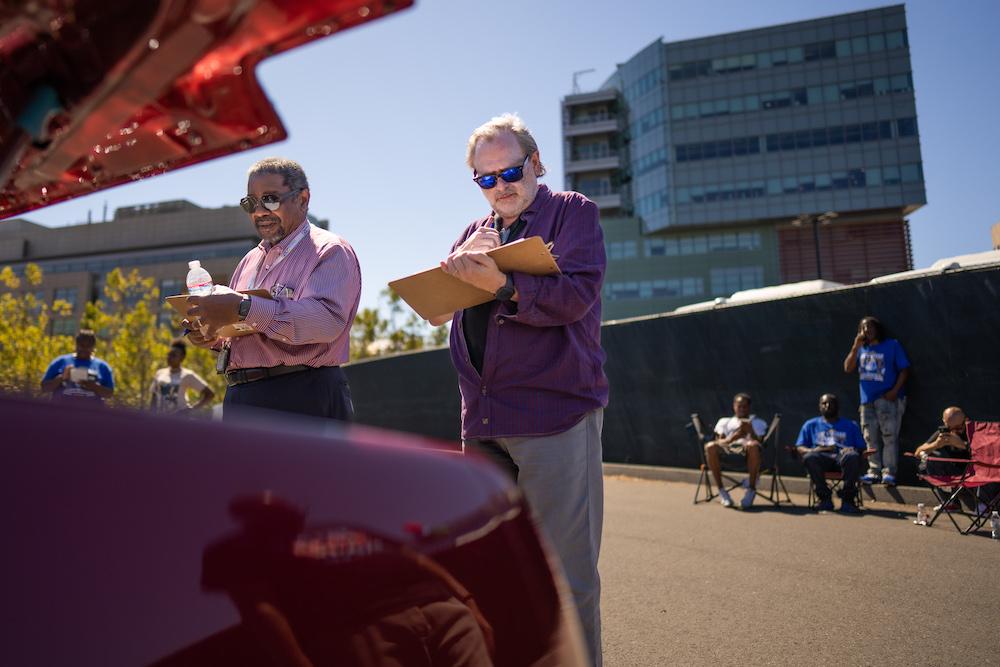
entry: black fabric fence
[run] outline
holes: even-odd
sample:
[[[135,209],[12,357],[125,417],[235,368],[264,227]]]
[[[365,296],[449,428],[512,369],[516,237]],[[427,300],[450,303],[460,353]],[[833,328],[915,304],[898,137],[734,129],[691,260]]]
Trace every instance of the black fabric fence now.
[[[995,268],[961,271],[780,300],[605,325],[602,331],[612,398],[605,417],[604,458],[608,462],[697,467],[700,457],[687,426],[691,412],[699,412],[708,426],[731,411],[732,396],[738,391],[752,394],[754,412],[766,420],[779,411],[783,416],[777,451],[785,471],[802,474],[802,469],[784,447],[793,444],[802,422],[818,414],[818,396],[829,391],[839,395],[842,414],[858,421],[858,374],[846,375],[841,368],[862,315],[876,315],[903,345],[912,364],[901,437],[901,451],[911,451],[935,430],[944,407],[960,404],[972,418],[1000,418],[1000,270]],[[359,362],[347,367],[359,422],[447,439],[457,439],[460,407],[456,377],[445,349]],[[901,459],[899,483],[915,482],[915,467],[910,459]]]

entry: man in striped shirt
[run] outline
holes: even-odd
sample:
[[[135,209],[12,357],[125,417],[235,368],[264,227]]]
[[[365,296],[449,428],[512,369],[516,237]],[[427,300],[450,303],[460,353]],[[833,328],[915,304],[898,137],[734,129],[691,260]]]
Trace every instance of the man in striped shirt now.
[[[301,165],[283,158],[266,158],[254,164],[248,172],[248,194],[241,201],[262,241],[241,260],[233,274],[229,289],[218,285],[210,296],[190,297],[185,326],[192,331],[187,335],[193,344],[219,351],[218,370],[225,373],[228,386],[224,402],[224,419],[231,419],[242,407],[263,408],[344,420],[354,417],[348,382],[340,366],[348,360],[350,328],[358,308],[361,282],[360,267],[352,247],[341,237],[311,224],[307,218],[311,190]],[[253,330],[253,334],[221,339],[214,333],[222,326],[239,322]],[[271,298],[240,294],[251,289],[267,290]]]
[[[467,145],[467,163],[493,212],[468,225],[441,266],[447,273],[494,295],[494,301],[430,321],[436,325],[452,320],[450,344],[462,396],[462,436],[465,449],[482,453],[496,462],[518,482],[555,549],[572,590],[594,664],[601,664],[600,581],[597,566],[603,522],[602,433],[603,411],[608,399],[608,383],[603,370],[605,356],[600,344],[601,292],[606,260],[597,206],[578,192],[553,192],[537,181],[544,173],[536,142],[519,117],[509,114],[491,120],[473,132]],[[535,235],[552,244],[561,273],[548,276],[501,272],[486,252],[500,244]]]

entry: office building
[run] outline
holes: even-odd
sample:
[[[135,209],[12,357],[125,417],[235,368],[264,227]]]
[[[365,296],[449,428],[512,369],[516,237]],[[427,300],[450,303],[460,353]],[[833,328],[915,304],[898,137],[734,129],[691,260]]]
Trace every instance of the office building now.
[[[653,42],[626,62],[596,91],[569,95],[562,102],[566,187],[589,195],[601,209],[609,259],[604,295],[605,319],[668,311],[683,304],[727,296],[738,290],[818,278],[850,284],[913,267],[907,216],[926,202],[904,6],[896,6],[673,43]]]

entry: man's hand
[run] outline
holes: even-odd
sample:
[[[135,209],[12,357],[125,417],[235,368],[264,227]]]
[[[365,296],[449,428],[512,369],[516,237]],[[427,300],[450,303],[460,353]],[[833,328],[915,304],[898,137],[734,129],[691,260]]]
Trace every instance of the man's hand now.
[[[207,339],[214,337],[218,329],[226,325],[235,323],[239,321],[238,307],[243,298],[240,294],[227,289],[225,293],[214,293],[208,296],[188,296],[187,301],[189,307],[186,313],[186,322],[195,324],[195,327],[187,327],[193,330],[204,328],[203,338]],[[199,344],[192,340],[195,345]]]
[[[500,246],[500,240],[499,233],[490,227],[485,226],[476,229],[472,235],[456,250],[456,252],[467,251],[482,252],[486,252]]]
[[[493,294],[506,284],[506,275],[498,269],[495,261],[484,252],[458,250],[450,255],[440,266],[444,272],[480,289]]]
[[[898,389],[893,388],[883,393],[883,398],[889,401],[896,401],[898,394]]]
[[[220,339],[215,334],[203,335],[197,323],[187,319],[183,319],[181,324],[188,332],[186,336],[190,343],[198,347],[209,349]]]
[[[864,345],[866,338],[863,332],[859,331],[856,336],[854,340],[853,347],[858,348]]]
[[[968,447],[964,440],[954,433],[950,432],[942,433],[938,436],[937,441],[941,446],[948,446],[961,449],[965,449]]]
[[[113,389],[105,386],[94,380],[80,381],[79,386],[85,390],[90,391],[103,398],[110,398],[113,394]]]
[[[61,374],[61,378],[63,382],[67,382],[71,380],[72,366],[65,366]]]

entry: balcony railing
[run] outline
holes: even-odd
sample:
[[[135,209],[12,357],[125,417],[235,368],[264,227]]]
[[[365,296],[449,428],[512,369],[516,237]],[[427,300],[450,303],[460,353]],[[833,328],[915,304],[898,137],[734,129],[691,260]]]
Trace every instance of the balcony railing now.
[[[618,150],[605,146],[601,146],[587,149],[582,148],[573,151],[571,160],[576,161],[592,160],[610,157],[617,157],[619,154]]]
[[[592,113],[576,115],[570,119],[570,125],[582,125],[601,122],[618,119],[618,115],[605,111]]]

